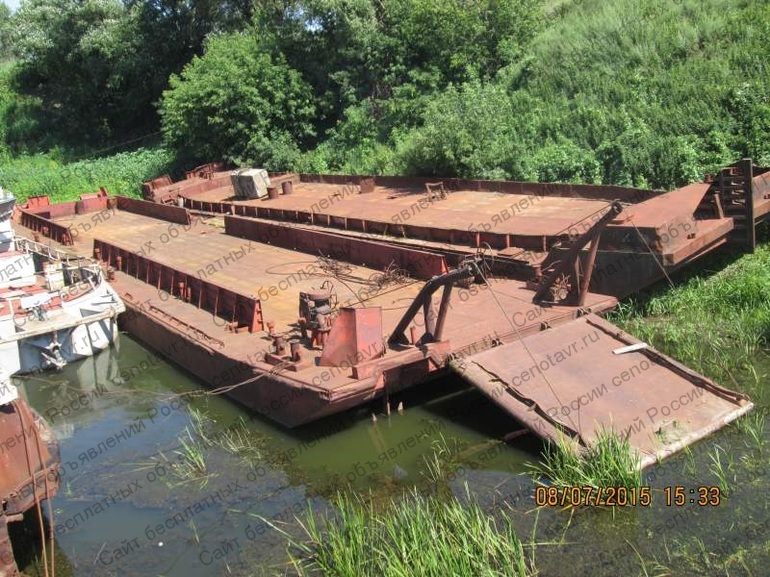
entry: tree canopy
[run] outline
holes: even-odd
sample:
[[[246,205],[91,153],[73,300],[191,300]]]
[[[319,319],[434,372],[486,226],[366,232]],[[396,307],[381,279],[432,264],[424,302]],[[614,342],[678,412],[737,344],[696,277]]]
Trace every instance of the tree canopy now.
[[[170,89],[165,92],[160,108],[164,134],[169,144],[206,158],[223,158],[236,163],[256,163],[276,169],[281,169],[280,162],[296,156],[302,143],[312,136],[315,111],[311,90],[299,73],[286,65],[282,58],[271,56],[251,33],[231,33],[210,37],[203,57],[194,57],[181,74],[171,76]]]
[[[28,106],[25,112],[30,118],[30,132],[19,136],[29,141],[50,139],[74,146],[96,146],[157,130],[158,120],[154,105],[167,85],[170,74],[177,72],[194,56],[201,54],[206,37],[210,34],[242,27],[251,18],[251,3],[238,0],[219,2],[211,0],[130,0],[126,3],[116,0],[23,0],[17,13],[11,17],[13,53],[17,61],[16,87],[21,94],[35,99],[37,106]]]
[[[588,0],[545,3],[541,0],[259,0],[23,0],[18,14],[0,10],[0,27],[10,26],[14,34],[0,48],[10,46],[16,62],[0,74],[0,116],[2,144],[16,152],[54,145],[93,147],[160,132],[168,145],[198,162],[222,157],[236,163],[256,163],[277,169],[597,182],[666,188],[688,182],[740,157],[749,155],[759,164],[770,164],[770,43],[770,5],[760,0]]]

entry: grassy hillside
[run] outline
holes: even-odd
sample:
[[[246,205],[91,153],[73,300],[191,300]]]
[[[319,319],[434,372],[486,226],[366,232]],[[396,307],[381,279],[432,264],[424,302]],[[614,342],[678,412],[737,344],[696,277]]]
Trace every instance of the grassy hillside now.
[[[744,156],[752,156],[758,164],[770,164],[770,75],[767,70],[770,59],[770,5],[761,1],[715,0],[669,2],[661,0],[583,0],[579,2],[551,3],[549,25],[534,39],[525,58],[501,70],[493,83],[460,86],[435,95],[422,115],[423,125],[391,135],[396,152],[386,170],[393,172],[445,173],[451,166],[461,175],[552,180],[587,181],[667,188],[700,178],[704,172]]]

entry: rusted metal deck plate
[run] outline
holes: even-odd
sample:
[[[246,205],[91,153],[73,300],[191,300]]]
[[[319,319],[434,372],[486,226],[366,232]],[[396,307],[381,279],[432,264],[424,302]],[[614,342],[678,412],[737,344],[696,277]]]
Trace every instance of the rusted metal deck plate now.
[[[531,303],[532,291],[525,288],[522,282],[506,280],[493,280],[491,289],[478,284],[472,291],[455,294],[445,328],[445,336],[450,342],[452,352],[460,357],[472,354],[490,346],[494,339],[510,340],[519,336],[538,333],[544,323],[555,325],[569,322],[577,312],[574,307],[540,307]],[[155,288],[123,273],[118,273],[111,284],[128,305],[141,305],[141,309],[208,348],[224,354],[233,359],[233,363],[240,363],[266,371],[273,368],[261,361],[264,353],[271,350],[272,341],[265,332],[235,333],[224,330],[223,322],[207,312],[175,298],[162,297]],[[331,392],[355,386],[356,381],[349,370],[332,372],[332,377],[321,381],[318,377],[329,369],[314,364],[298,372],[284,374],[308,386],[325,389]],[[390,306],[383,308],[383,327],[385,340],[412,300],[413,296],[400,296],[397,292],[381,298],[391,298]],[[606,310],[615,306],[616,301],[610,297],[591,294],[587,304],[595,310]],[[297,291],[290,290],[279,297],[296,310]],[[321,356],[321,349],[310,350],[303,343],[303,347],[315,360]],[[278,333],[290,332],[293,328],[288,324],[275,326]],[[402,348],[390,348],[387,355],[398,355]],[[505,307],[506,315],[501,314],[495,298]]]
[[[265,320],[275,321],[278,327],[287,326],[298,321],[298,292],[318,289],[325,280],[335,283],[341,304],[360,301],[359,295],[369,296],[371,286],[369,281],[382,272],[352,265],[343,274],[344,283],[323,272],[316,255],[310,255],[226,235],[222,230],[203,224],[198,224],[186,231],[183,226],[176,226],[177,235],[173,238],[168,234],[169,223],[118,210],[107,224],[95,227],[80,236],[90,235],[129,251],[143,252],[146,257],[191,275],[198,275],[205,280],[260,299]],[[393,307],[393,299],[412,299],[417,293],[421,284],[413,281],[397,288],[398,295],[392,293],[375,295],[366,302],[371,306]],[[72,226],[77,227],[80,219],[87,223],[90,215],[74,217]]]
[[[422,286],[419,280],[373,290],[369,280],[383,271],[353,265],[339,278],[321,269],[315,256],[254,242],[244,251],[245,240],[226,235],[219,229],[199,222],[187,230],[179,225],[170,225],[179,233],[173,239],[168,233],[169,223],[136,214],[116,211],[108,222],[82,232],[74,249],[91,252],[89,238],[97,237],[125,249],[139,252],[144,250],[147,257],[191,274],[203,271],[205,279],[231,289],[260,297],[265,320],[274,321],[279,334],[296,330],[299,292],[319,288],[327,279],[335,285],[340,305],[363,306],[358,301],[364,296],[366,306],[382,307],[383,331],[387,334],[393,329]],[[578,314],[578,308],[569,306],[540,306],[532,303],[533,291],[526,289],[525,282],[508,279],[490,279],[490,287],[475,284],[469,289],[455,289],[444,332],[452,350],[461,355],[481,350],[497,338],[512,338],[540,331],[544,324],[555,325],[569,320]],[[254,359],[270,348],[271,342],[263,332],[237,334],[225,331],[221,322],[210,314],[158,291],[153,287],[119,273],[113,285],[127,303],[138,302],[155,307],[153,314],[172,316],[167,321],[181,331],[218,349],[222,349],[232,358],[255,364]],[[613,308],[617,302],[613,297],[589,293],[584,307],[599,312]],[[352,383],[350,372],[346,371],[325,383],[324,387],[332,389]],[[91,215],[75,215],[69,224],[84,231],[80,224],[90,222]],[[312,367],[297,373],[295,378],[310,382],[317,368]],[[223,257],[241,249],[244,256],[224,264]]]
[[[353,265],[342,275],[343,283],[321,269],[316,256],[225,235],[220,229],[200,223],[186,231],[182,226],[171,225],[179,232],[173,239],[168,233],[169,223],[118,210],[108,222],[80,234],[84,249],[90,245],[86,238],[100,238],[127,250],[145,253],[147,257],[194,275],[201,271],[202,277],[245,294],[252,294],[262,299],[265,319],[276,321],[277,326],[289,325],[297,321],[297,293],[319,287],[326,279],[336,284],[340,303],[354,305],[365,295],[367,306],[383,306],[383,326],[389,327],[388,316],[399,317],[417,293],[423,282],[417,281],[375,292],[371,291],[371,280],[383,271]],[[520,325],[542,322],[574,312],[574,307],[552,307],[545,309],[532,303],[532,291],[525,289],[523,282],[505,279],[493,279],[493,286],[512,319]],[[611,296],[589,295],[586,306],[598,311],[610,309],[617,302]],[[491,322],[475,311],[467,320],[472,325],[479,322],[490,329],[498,324],[498,331],[512,330],[501,314],[502,323]],[[478,289],[485,306],[495,305],[490,290]],[[75,215],[70,224],[77,229],[81,220],[86,224],[92,215]],[[462,308],[466,301],[455,298],[453,310]],[[244,252],[241,258],[234,258],[236,251]]]
[[[428,202],[424,189],[403,189],[377,186],[372,193],[359,194],[343,185],[304,182],[294,185],[292,194],[269,200],[238,201],[234,199],[232,187],[218,188],[195,195],[195,200],[222,201],[293,211],[321,212],[335,217],[372,220],[387,223],[407,222],[411,225],[448,229],[467,230],[471,227],[477,228],[491,227],[496,233],[526,235],[554,235],[566,230],[576,222],[585,219],[609,204],[603,200],[529,195],[463,190],[450,192],[445,199]],[[399,217],[403,210],[408,217]]]
[[[688,240],[685,235],[680,233],[680,239],[673,239],[662,247],[661,256],[664,266],[674,266],[684,264],[696,257],[726,242],[729,234],[733,229],[733,219],[729,218],[696,221],[697,231],[696,237]],[[672,226],[671,235],[675,229]]]
[[[759,169],[765,171],[757,175],[752,179],[753,188],[754,208],[754,217],[758,218],[767,214],[770,210],[770,170],[764,169]]]
[[[521,194],[471,190],[451,191],[444,200],[428,201],[424,189],[377,186],[371,193],[359,194],[355,186],[312,182],[294,184],[294,193],[272,199],[236,200],[229,185],[194,194],[194,203],[224,201],[249,209],[262,218],[304,222],[312,216],[314,222],[337,228],[378,232],[395,236],[433,238],[451,248],[455,244],[477,246],[489,243],[493,249],[510,251],[509,246],[523,242],[532,251],[537,246],[545,247],[545,238],[568,234],[576,237],[594,224],[609,205],[610,199],[553,196]],[[709,188],[709,184],[697,183],[626,206],[622,214],[610,224],[602,246],[647,251],[651,249],[662,256],[665,266],[675,266],[704,250],[720,244],[732,230],[733,218],[696,220],[694,214]],[[543,239],[532,244],[525,241],[526,237]],[[645,235],[647,246],[639,241],[638,235]]]
[[[596,315],[588,315],[553,329],[452,362],[452,367],[504,409],[541,437],[555,441],[565,437],[586,446],[594,442],[599,431],[609,429],[628,435],[632,446],[639,452],[641,467],[645,467],[711,433],[750,410],[754,406],[746,397],[723,388],[652,348],[618,354],[613,350],[640,342]]]
[[[694,183],[660,195],[641,203],[626,208],[618,220],[631,221],[638,227],[661,227],[667,222],[677,217],[693,215],[711,185],[704,183]]]

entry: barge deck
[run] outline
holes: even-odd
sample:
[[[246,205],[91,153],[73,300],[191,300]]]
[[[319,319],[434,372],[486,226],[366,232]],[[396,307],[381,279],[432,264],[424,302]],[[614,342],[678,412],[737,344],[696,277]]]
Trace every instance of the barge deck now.
[[[441,342],[425,344],[433,350],[434,361],[414,346],[387,344],[385,329],[395,326],[418,294],[424,281],[397,274],[388,280],[381,270],[344,263],[330,267],[324,258],[227,235],[221,228],[202,223],[187,228],[178,225],[174,239],[168,233],[170,223],[117,209],[105,225],[92,227],[78,237],[78,245],[97,247],[99,257],[116,269],[111,283],[130,311],[121,319],[124,327],[195,375],[247,406],[288,426],[296,426],[416,384],[445,366],[444,357],[475,354],[500,342],[572,320],[582,313],[575,307],[563,305],[543,306],[532,302],[532,292],[522,280],[493,278],[488,285],[480,284],[458,289],[446,318]],[[359,307],[377,310],[379,335],[356,348],[338,363],[346,368],[320,365],[324,350],[301,339],[298,321],[298,294],[318,292],[330,282],[340,309]],[[259,319],[251,332],[233,326],[231,310],[191,306],[190,299],[180,298],[178,282],[189,285],[192,279],[203,279],[214,287],[259,300]],[[264,362],[265,355],[275,353],[275,338],[268,335],[270,324],[286,343],[299,339],[304,359],[300,371]],[[590,293],[582,311],[604,312],[618,304],[614,297]],[[90,213],[59,220],[75,230],[93,221]],[[357,379],[355,367],[375,362],[384,368]],[[421,335],[425,329],[419,316],[413,324]]]
[[[63,207],[33,198],[18,217],[22,224],[108,266],[111,282],[127,305],[122,327],[206,383],[209,388],[291,428],[390,395],[450,370],[459,372],[519,421],[540,436],[554,440],[565,435],[580,447],[589,447],[600,427],[615,428],[630,437],[644,467],[735,419],[754,406],[745,396],[724,389],[594,316],[615,308],[618,298],[641,289],[722,244],[735,243],[753,250],[754,226],[770,214],[770,172],[744,160],[706,181],[664,193],[617,187],[282,174],[266,177],[264,198],[242,199],[236,174],[203,167],[178,184],[162,177],[144,185],[145,201],[108,197],[104,191]],[[651,370],[634,373],[643,360]],[[615,377],[628,385],[616,391]]]

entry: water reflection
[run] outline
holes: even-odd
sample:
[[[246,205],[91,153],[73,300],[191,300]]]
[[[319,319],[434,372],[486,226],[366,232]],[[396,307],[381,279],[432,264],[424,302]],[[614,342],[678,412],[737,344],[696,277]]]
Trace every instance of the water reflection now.
[[[425,480],[426,458],[440,439],[455,450],[445,464],[454,477],[447,487],[457,495],[464,495],[466,484],[489,513],[510,517],[523,541],[532,541],[536,564],[544,575],[693,574],[753,574],[761,574],[770,532],[770,511],[762,496],[769,489],[766,448],[754,446],[742,429],[733,425],[646,472],[645,484],[652,488],[653,506],[608,510],[590,508],[573,511],[534,507],[532,481],[522,473],[526,461],[536,458],[540,443],[530,435],[506,444],[499,441],[518,427],[480,395],[452,380],[441,380],[391,401],[404,403],[407,410],[386,415],[381,402],[291,432],[245,411],[223,398],[206,394],[196,381],[122,334],[120,346],[54,374],[38,375],[21,381],[23,394],[53,425],[62,440],[63,485],[53,504],[60,574],[87,575],[257,575],[279,573],[286,560],[286,541],[270,524],[295,535],[301,534],[294,517],[303,518],[309,505],[319,512],[331,509],[330,498],[339,490],[352,490],[386,500]],[[729,461],[728,471],[734,492],[718,508],[666,506],[663,497],[665,487],[715,485],[711,456],[717,445]],[[253,451],[231,450],[246,439]],[[770,439],[770,426],[760,431],[765,443]],[[201,475],[185,477],[199,466]]]
[[[244,410],[221,397],[206,395],[195,380],[159,358],[123,334],[119,346],[56,373],[17,379],[27,400],[51,422],[62,442],[62,489],[54,501],[54,525],[59,545],[65,551],[75,574],[170,575],[254,574],[256,567],[268,568],[285,561],[285,542],[268,524],[281,524],[291,532],[295,515],[301,518],[309,503],[322,511],[335,491],[348,487],[385,496],[421,481],[425,468],[424,457],[439,438],[451,439],[461,451],[458,460],[479,469],[479,484],[500,485],[506,477],[514,479],[528,455],[495,440],[509,432],[510,422],[499,414],[479,416],[481,397],[450,381],[433,383],[429,391],[419,391],[394,399],[392,415],[386,416],[382,402],[290,432]],[[243,430],[258,448],[258,460],[242,458],[217,443],[233,430]],[[183,467],[201,457],[199,478],[185,478]],[[402,413],[394,409],[399,401],[408,407]],[[201,430],[211,442],[197,442]],[[464,475],[477,474],[466,465]]]

